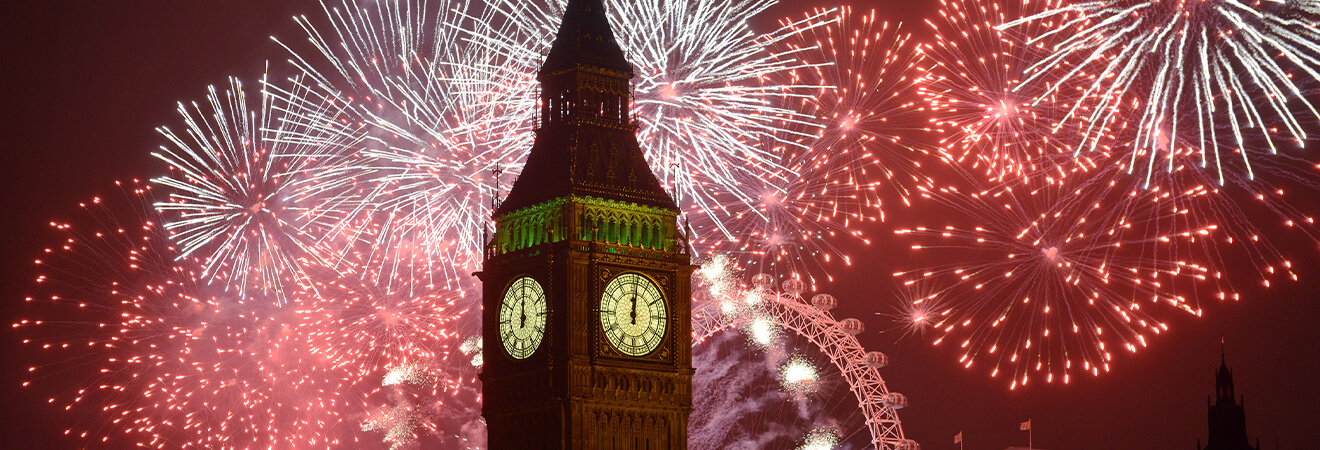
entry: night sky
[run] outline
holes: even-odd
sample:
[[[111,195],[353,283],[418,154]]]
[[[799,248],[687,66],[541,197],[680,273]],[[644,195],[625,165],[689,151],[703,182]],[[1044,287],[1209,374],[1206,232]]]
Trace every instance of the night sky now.
[[[1203,299],[1204,317],[1169,314],[1171,331],[1150,340],[1151,346],[1135,354],[1116,352],[1114,371],[1097,378],[1079,376],[1069,385],[1038,383],[1010,392],[1005,379],[989,379],[983,370],[968,371],[956,363],[956,348],[931,346],[925,341],[876,332],[889,320],[874,314],[888,309],[886,297],[893,292],[891,272],[905,268],[908,243],[892,239],[892,224],[881,224],[866,230],[874,245],[849,251],[855,264],[835,270],[836,282],[824,288],[843,302],[835,316],[863,318],[870,331],[858,336],[869,349],[885,351],[894,363],[882,372],[891,389],[906,394],[913,405],[899,412],[907,435],[929,450],[956,448],[952,437],[962,430],[967,448],[998,449],[1027,442],[1017,423],[1031,418],[1037,447],[1049,449],[1190,449],[1206,436],[1206,399],[1214,390],[1214,372],[1220,364],[1220,335],[1227,343],[1227,360],[1235,374],[1237,392],[1245,397],[1248,435],[1260,439],[1263,448],[1314,448],[1315,425],[1320,424],[1319,327],[1320,263],[1314,242],[1276,237],[1292,254],[1302,280],[1263,290],[1237,283],[1244,296],[1240,303]],[[35,272],[31,262],[54,237],[47,224],[51,219],[73,216],[78,201],[113,191],[112,181],[158,176],[164,168],[148,154],[164,141],[153,128],[177,122],[176,101],[202,100],[207,85],[223,85],[229,75],[255,81],[270,58],[272,71],[287,70],[284,51],[269,38],[303,39],[293,14],[319,15],[320,8],[314,1],[129,1],[115,2],[6,2],[0,8],[0,43],[5,92],[0,98],[6,164],[1,167],[7,213],[0,248],[4,270],[1,304],[5,324],[13,321],[24,296],[31,294]],[[60,435],[71,414],[45,402],[41,393],[18,388],[27,364],[16,334],[7,327],[0,343],[10,361],[0,380],[5,400],[4,447],[76,448],[85,443]],[[934,13],[934,1],[852,1],[854,8],[875,8],[924,37],[923,18]],[[774,9],[767,18],[796,15],[813,4],[789,2]],[[891,207],[890,216],[914,214],[914,210]],[[1320,209],[1302,203],[1304,211]]]

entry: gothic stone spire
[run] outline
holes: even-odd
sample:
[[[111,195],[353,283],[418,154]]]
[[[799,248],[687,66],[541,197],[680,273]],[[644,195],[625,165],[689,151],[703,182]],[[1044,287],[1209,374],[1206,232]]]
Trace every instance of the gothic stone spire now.
[[[630,111],[632,69],[615,39],[603,7],[601,0],[570,0],[556,38],[538,77],[541,83],[540,117],[536,139],[524,169],[505,200],[496,211],[496,217],[545,201],[566,196],[591,197],[622,201],[677,211],[677,207],[651,170],[638,143]]]

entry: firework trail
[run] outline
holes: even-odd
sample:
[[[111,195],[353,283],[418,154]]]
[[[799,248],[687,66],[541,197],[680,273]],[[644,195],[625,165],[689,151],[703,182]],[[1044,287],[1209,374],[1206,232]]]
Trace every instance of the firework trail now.
[[[275,94],[285,92],[287,98],[302,99],[298,85],[283,91],[268,85],[263,77],[255,96],[251,97],[241,81],[231,78],[229,87],[221,92],[211,86],[205,103],[178,104],[178,111],[186,127],[179,133],[166,126],[157,130],[170,142],[153,155],[167,164],[171,174],[152,181],[170,189],[168,198],[155,206],[167,216],[163,225],[180,248],[179,258],[197,257],[202,263],[202,280],[209,282],[221,279],[240,297],[258,296],[286,304],[290,285],[303,281],[302,267],[316,259],[317,230],[332,227],[338,219],[325,211],[302,207],[295,201],[297,191],[310,181],[308,175],[324,162],[298,155],[308,153],[330,153],[354,145],[358,140],[353,134],[312,132],[289,111],[293,108],[333,111],[335,105],[312,105],[302,100],[280,100]]]
[[[1077,124],[1065,120],[1071,107],[1084,101],[1079,79],[1088,75],[1078,71],[1077,77],[1054,84],[1026,84],[1032,65],[1049,54],[1048,45],[1052,40],[1040,38],[1069,17],[1064,16],[1033,22],[1006,30],[1001,25],[1016,19],[1058,6],[1062,2],[1048,0],[1043,2],[1011,1],[983,4],[960,1],[942,1],[941,20],[927,22],[935,34],[934,42],[920,48],[924,74],[917,81],[920,105],[932,115],[930,128],[939,138],[938,145],[946,159],[983,173],[988,181],[1010,183],[1051,183],[1074,172],[1075,165],[1094,166],[1091,156],[1075,154],[1076,145],[1084,138]],[[1108,128],[1097,127],[1091,139],[1104,139],[1112,136]]]
[[[1102,181],[1078,187],[1065,183],[1033,187],[998,186],[970,193],[947,187],[924,194],[954,215],[949,226],[900,229],[895,234],[919,241],[911,248],[935,261],[926,267],[894,273],[908,285],[918,284],[917,291],[930,294],[917,297],[913,303],[934,316],[930,320],[937,345],[947,340],[960,347],[960,363],[970,368],[978,361],[989,365],[990,376],[1009,375],[1011,388],[1025,385],[1033,378],[1069,383],[1072,374],[1089,372],[1094,375],[1109,371],[1115,350],[1135,351],[1147,346],[1149,338],[1168,330],[1161,313],[1175,308],[1200,316],[1199,298],[1232,296],[1211,252],[1220,227],[1203,221],[1188,208],[1199,197],[1213,195],[1203,188],[1182,192],[1125,188],[1103,173],[1103,167],[1089,179]]]
[[[83,218],[72,222],[51,222],[61,240],[39,260],[38,286],[47,293],[27,299],[34,318],[14,323],[25,344],[42,350],[24,386],[51,385],[51,403],[60,404],[76,418],[66,432],[105,445],[128,442],[138,446],[164,448],[192,446],[215,448],[328,446],[340,441],[339,417],[338,374],[319,369],[307,349],[290,334],[289,316],[261,297],[243,298],[201,282],[201,270],[191,259],[179,257],[156,211],[150,186],[136,183],[122,187],[126,198],[111,203],[99,199],[83,205]]]
[[[1112,128],[1124,130],[1115,138],[1126,142],[1129,170],[1145,172],[1148,183],[1156,170],[1168,171],[1179,165],[1170,141],[1192,142],[1197,166],[1208,169],[1222,185],[1228,172],[1240,171],[1250,180],[1257,173],[1248,148],[1255,147],[1272,154],[1303,143],[1308,137],[1306,122],[1320,118],[1313,99],[1307,97],[1304,82],[1320,80],[1320,29],[1313,1],[1273,1],[1245,3],[1234,0],[1190,1],[1153,1],[1127,0],[1085,2],[1065,5],[999,26],[1001,30],[1034,25],[1041,21],[1051,22],[1051,30],[1030,39],[1029,44],[1046,43],[1050,53],[1027,70],[1030,74],[1015,91],[1046,89],[1032,103],[1041,104],[1065,87],[1080,84],[1083,100],[1072,104],[1065,118],[1080,122],[1083,136],[1078,152],[1097,149],[1113,143],[1106,137]]]

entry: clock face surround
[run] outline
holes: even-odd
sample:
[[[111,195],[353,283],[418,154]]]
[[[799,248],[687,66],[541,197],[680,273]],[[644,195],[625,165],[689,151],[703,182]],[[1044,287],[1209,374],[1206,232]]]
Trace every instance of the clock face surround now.
[[[655,284],[648,278],[638,273],[623,273],[611,280],[607,285],[602,295],[600,307],[600,317],[603,332],[610,344],[622,353],[629,356],[643,356],[650,353],[659,346],[665,334],[668,322],[667,309],[663,295]]]
[[[533,355],[544,338],[546,323],[546,295],[540,284],[531,277],[522,276],[511,283],[505,292],[499,311],[499,335],[504,348],[509,356],[516,360],[525,359]]]

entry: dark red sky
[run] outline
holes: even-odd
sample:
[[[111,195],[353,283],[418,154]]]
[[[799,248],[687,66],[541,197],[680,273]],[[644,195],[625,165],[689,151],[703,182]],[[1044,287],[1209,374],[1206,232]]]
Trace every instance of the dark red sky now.
[[[261,73],[265,59],[284,60],[283,51],[268,36],[297,39],[302,35],[290,16],[300,13],[315,15],[320,9],[313,1],[133,1],[113,2],[6,2],[0,9],[0,54],[5,95],[0,95],[5,153],[12,162],[1,167],[7,213],[0,245],[4,271],[1,305],[18,304],[33,284],[31,261],[52,236],[44,225],[52,218],[70,214],[78,201],[109,191],[112,180],[156,176],[161,169],[147,154],[162,142],[153,128],[176,121],[175,101],[201,99],[208,84],[222,84],[230,74],[252,79]],[[1016,423],[1032,418],[1037,446],[1050,449],[1189,449],[1206,436],[1206,398],[1212,392],[1221,332],[1228,342],[1228,359],[1246,401],[1249,436],[1259,437],[1266,448],[1306,448],[1320,419],[1320,363],[1315,356],[1320,340],[1319,266],[1313,250],[1300,252],[1310,258],[1297,261],[1303,281],[1262,292],[1253,291],[1239,304],[1204,300],[1205,317],[1173,319],[1170,332],[1151,341],[1151,347],[1137,354],[1118,354],[1114,372],[1095,379],[1083,378],[1068,386],[1036,385],[1010,392],[1002,381],[957,366],[953,349],[932,347],[913,339],[895,343],[892,337],[869,331],[860,337],[869,348],[888,352],[896,363],[883,373],[891,389],[908,394],[913,406],[900,412],[908,434],[928,450],[954,448],[952,436],[962,430],[969,448],[997,449],[1026,443]],[[890,229],[884,225],[868,231],[877,243],[870,248],[851,251],[858,263],[836,274],[841,280],[826,289],[845,303],[838,315],[861,317],[873,329],[884,328],[875,313],[891,290],[889,273],[904,266],[907,248],[889,238]],[[0,380],[5,399],[4,436],[27,448],[73,448],[80,442],[58,437],[67,416],[37,395],[16,388],[25,365],[12,331],[0,337],[11,361]],[[856,0],[855,8],[872,8],[913,23],[933,11],[912,8],[934,2]],[[774,15],[796,14],[805,6],[794,3],[776,8]],[[12,307],[4,306],[4,322],[12,322]],[[912,214],[912,210],[891,210],[890,215]]]

